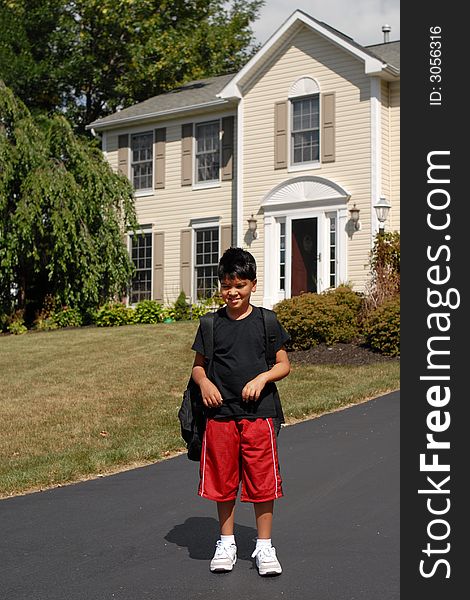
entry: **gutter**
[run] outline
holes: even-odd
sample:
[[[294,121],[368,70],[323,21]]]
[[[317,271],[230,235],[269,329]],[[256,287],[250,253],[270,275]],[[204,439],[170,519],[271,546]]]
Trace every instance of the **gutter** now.
[[[187,112],[191,112],[198,109],[211,107],[229,104],[229,101],[224,99],[218,99],[212,101],[173,109],[169,109],[140,115],[136,115],[129,117],[125,117],[121,119],[114,119],[110,121],[103,122],[99,120],[93,122],[86,126],[87,130],[91,129],[98,130],[106,129],[114,127],[120,127],[132,123],[141,121],[152,120],[156,118],[171,115],[175,115]]]

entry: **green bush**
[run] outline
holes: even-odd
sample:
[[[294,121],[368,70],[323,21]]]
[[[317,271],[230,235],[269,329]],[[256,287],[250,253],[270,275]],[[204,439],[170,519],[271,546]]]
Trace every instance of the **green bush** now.
[[[381,305],[374,311],[369,316],[364,326],[364,335],[366,343],[373,350],[389,356],[399,356],[400,352],[400,297],[398,296],[393,299],[389,300]]]
[[[59,327],[79,327],[83,324],[82,320],[82,316],[79,310],[75,308],[71,308],[67,306],[65,306],[60,309],[56,310],[51,313],[50,320],[54,323]]]
[[[137,303],[134,309],[133,322],[144,324],[154,324],[162,322],[164,318],[164,309],[161,303],[151,300],[144,300],[138,303]]]
[[[9,323],[9,319],[8,315],[4,314],[0,314],[0,332],[6,331]]]
[[[7,329],[10,333],[15,335],[19,335],[23,334],[27,332],[27,328],[25,325],[23,320],[18,319],[13,321],[8,325]]]
[[[10,315],[6,315],[3,320],[3,328],[10,333],[15,335],[19,335],[27,332],[27,327],[26,327],[24,318],[25,312],[23,309],[19,309]]]
[[[118,303],[111,303],[103,306],[97,312],[95,320],[96,325],[101,327],[118,326],[134,323],[134,309],[126,307],[124,304]]]
[[[181,291],[177,299],[172,307],[174,312],[174,320],[188,320],[190,317],[190,306],[187,302],[185,291]]]
[[[359,335],[358,315],[362,304],[362,298],[348,287],[343,286],[321,294],[308,293],[285,300],[276,305],[275,310],[280,322],[292,337],[287,347],[297,350],[305,350],[321,343],[332,344],[336,342],[350,342]]]

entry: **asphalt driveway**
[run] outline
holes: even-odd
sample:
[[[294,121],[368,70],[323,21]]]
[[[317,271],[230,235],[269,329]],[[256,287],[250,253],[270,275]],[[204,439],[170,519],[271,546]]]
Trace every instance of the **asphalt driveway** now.
[[[256,536],[252,505],[237,504],[236,533],[239,559],[232,573],[214,575],[208,570],[218,532],[215,507],[212,502],[197,497],[198,466],[183,456],[104,478],[20,497],[0,501],[0,599],[5,600],[135,600],[152,599],[191,600],[199,598],[218,598],[244,600],[399,600],[399,393],[395,392],[363,404],[282,429],[279,439],[279,452],[285,497],[277,501],[273,540],[285,573],[275,578],[260,578],[250,558]]]

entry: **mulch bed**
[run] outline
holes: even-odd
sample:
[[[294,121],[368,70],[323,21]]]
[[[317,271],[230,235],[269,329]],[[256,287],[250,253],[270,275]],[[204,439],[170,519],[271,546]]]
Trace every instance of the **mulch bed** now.
[[[288,355],[291,363],[335,365],[361,365],[379,362],[399,361],[399,357],[388,357],[375,352],[364,346],[359,343],[337,343],[331,346],[324,344],[320,344],[307,350],[289,351]]]

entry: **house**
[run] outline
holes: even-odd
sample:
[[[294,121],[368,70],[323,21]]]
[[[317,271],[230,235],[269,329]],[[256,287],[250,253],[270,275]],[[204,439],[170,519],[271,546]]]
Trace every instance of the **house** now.
[[[258,284],[254,302],[270,308],[280,300],[308,291],[318,292],[348,282],[361,291],[367,281],[369,253],[379,226],[375,206],[382,197],[391,208],[384,228],[398,231],[400,211],[399,167],[399,41],[364,47],[342,33],[300,11],[295,11],[238,73],[192,82],[96,121],[89,126],[102,136],[103,150],[112,167],[130,177],[135,189],[136,207],[142,235],[129,237],[128,245],[137,270],[130,293],[130,303],[149,298],[171,303],[182,290],[192,301],[210,296],[217,287],[216,267],[222,252],[232,245],[243,246],[253,254],[258,264]]]

